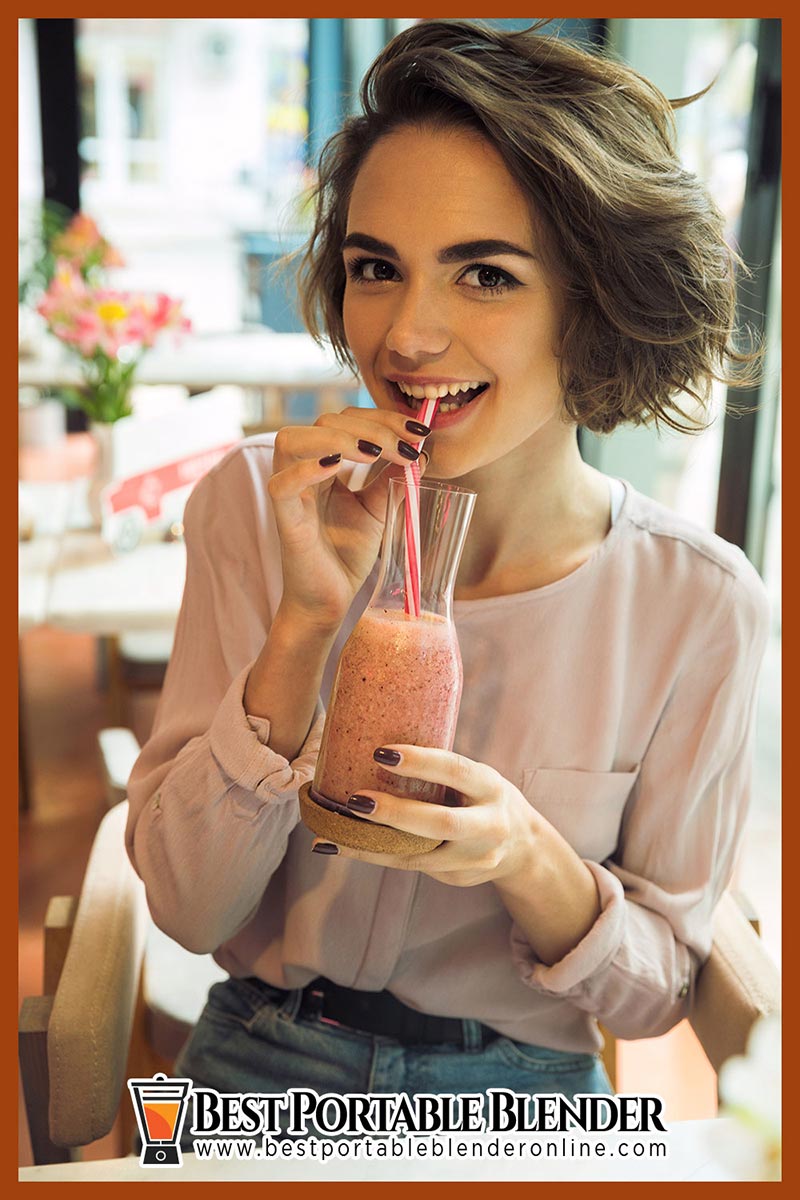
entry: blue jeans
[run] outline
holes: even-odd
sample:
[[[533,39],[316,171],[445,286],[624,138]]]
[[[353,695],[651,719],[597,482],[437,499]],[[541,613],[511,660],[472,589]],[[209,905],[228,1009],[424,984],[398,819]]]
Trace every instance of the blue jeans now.
[[[482,1047],[479,1023],[464,1020],[465,1045],[405,1046],[391,1038],[363,1033],[299,1013],[301,991],[291,991],[287,996],[254,979],[229,979],[212,986],[204,1012],[176,1062],[175,1074],[192,1079],[195,1086],[213,1088],[222,1093],[284,1093],[291,1087],[314,1089],[318,1094],[481,1093],[492,1087],[527,1093],[614,1093],[597,1054],[561,1051],[522,1043],[500,1035]]]

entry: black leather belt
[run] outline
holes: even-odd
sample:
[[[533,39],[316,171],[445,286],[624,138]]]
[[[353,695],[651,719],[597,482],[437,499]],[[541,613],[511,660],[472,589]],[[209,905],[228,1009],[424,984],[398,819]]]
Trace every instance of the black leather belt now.
[[[460,1019],[429,1015],[408,1007],[387,991],[371,992],[344,987],[319,976],[303,989],[299,1014],[330,1020],[356,1031],[392,1038],[405,1045],[436,1045],[449,1044],[464,1046],[466,1042],[465,1022]],[[483,1047],[498,1037],[498,1033],[486,1026],[478,1023],[480,1042]],[[279,993],[280,989],[269,987],[270,993]]]

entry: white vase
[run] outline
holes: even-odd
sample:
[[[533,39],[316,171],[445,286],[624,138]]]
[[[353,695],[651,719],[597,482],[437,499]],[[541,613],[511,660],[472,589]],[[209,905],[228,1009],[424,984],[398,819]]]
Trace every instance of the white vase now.
[[[113,423],[90,422],[90,431],[95,445],[96,455],[92,475],[90,479],[87,500],[90,517],[95,527],[100,529],[102,521],[101,493],[114,477],[114,461],[115,439]]]

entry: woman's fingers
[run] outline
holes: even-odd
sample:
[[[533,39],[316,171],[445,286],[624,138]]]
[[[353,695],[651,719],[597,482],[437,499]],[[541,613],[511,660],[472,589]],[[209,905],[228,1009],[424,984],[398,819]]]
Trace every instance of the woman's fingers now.
[[[309,487],[335,477],[342,463],[342,454],[337,452],[314,459],[302,459],[273,474],[268,483],[268,490],[273,500],[290,501],[299,497],[300,493]]]
[[[484,827],[485,804],[496,799],[502,790],[502,778],[491,768],[447,751],[404,745],[378,748],[381,765],[397,776],[405,776],[447,786],[464,796],[466,805],[454,807],[417,800],[367,788],[357,791],[346,803],[355,816],[417,835],[441,841],[452,842],[481,836]],[[400,756],[397,763],[390,761],[394,755]]]
[[[428,853],[407,858],[370,853],[316,840],[312,848],[315,852],[333,854],[398,869],[417,870],[445,883],[465,887],[496,880],[509,871],[515,847],[523,842],[531,810],[524,798],[493,768],[450,752],[401,744],[378,747],[373,757],[395,775],[419,778],[444,785],[462,793],[464,806],[452,808],[365,788],[349,798],[348,807],[355,817],[433,839],[441,844]]]
[[[385,427],[396,437],[416,443],[428,434],[419,432],[426,428],[417,421],[406,417],[402,414],[376,408],[364,408],[352,406],[338,412],[321,414],[315,423],[320,426],[340,424],[344,427],[361,428],[366,421]]]
[[[384,421],[366,420],[344,414],[326,414],[312,426],[284,427],[275,437],[275,468],[277,473],[298,459],[318,459],[340,452],[344,459],[358,463],[373,462],[379,458],[403,467],[417,459],[419,453],[415,444],[420,438],[396,427],[398,422],[393,416],[389,425]]]
[[[454,856],[450,846],[442,846],[421,855],[399,856],[372,852],[344,846],[335,846],[335,849],[328,849],[334,844],[317,837],[312,844],[312,851],[370,863],[379,866],[409,871],[422,871],[434,875],[440,872],[446,872],[454,867]]]
[[[347,806],[354,815],[416,835],[443,842],[457,841],[477,835],[481,819],[479,812],[468,807],[453,807],[416,800],[370,789],[363,789],[349,799]],[[370,804],[375,807],[368,810]]]
[[[392,744],[377,748],[373,757],[383,768],[399,776],[407,776],[450,787],[467,798],[468,802],[478,804],[495,799],[504,786],[504,780],[493,768],[450,751],[406,744]]]

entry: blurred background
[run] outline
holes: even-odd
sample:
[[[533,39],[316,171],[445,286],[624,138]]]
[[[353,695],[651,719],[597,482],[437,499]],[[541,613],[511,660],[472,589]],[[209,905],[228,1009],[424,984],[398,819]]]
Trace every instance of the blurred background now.
[[[49,896],[78,892],[91,841],[107,803],[117,799],[135,742],[97,742],[104,729],[128,730],[139,743],[148,736],[170,647],[183,581],[182,506],[195,481],[237,437],[369,400],[355,379],[302,331],[289,274],[275,269],[280,257],[302,245],[309,226],[308,197],[319,149],[357,103],[359,80],[379,49],[412,19],[88,19],[19,20],[20,438],[20,997],[41,990],[42,923]],[[715,389],[711,427],[693,438],[638,429],[581,438],[586,459],[742,547],[763,577],[773,606],[771,636],[760,687],[754,799],[736,885],[756,908],[769,950],[780,962],[780,151],[781,57],[778,19],[556,19],[549,31],[625,60],[675,99],[714,85],[704,98],[676,112],[682,160],[705,180],[725,217],[729,237],[753,272],[741,289],[741,316],[766,342],[764,381],[748,393]],[[715,1112],[716,1087],[682,1027],[666,1038],[620,1047],[621,1090],[660,1091],[672,1119]],[[100,339],[134,314],[140,323],[117,343]],[[32,1161],[22,1106],[19,1161]],[[505,28],[528,24],[517,19],[489,21]],[[83,334],[69,333],[80,308]]]

